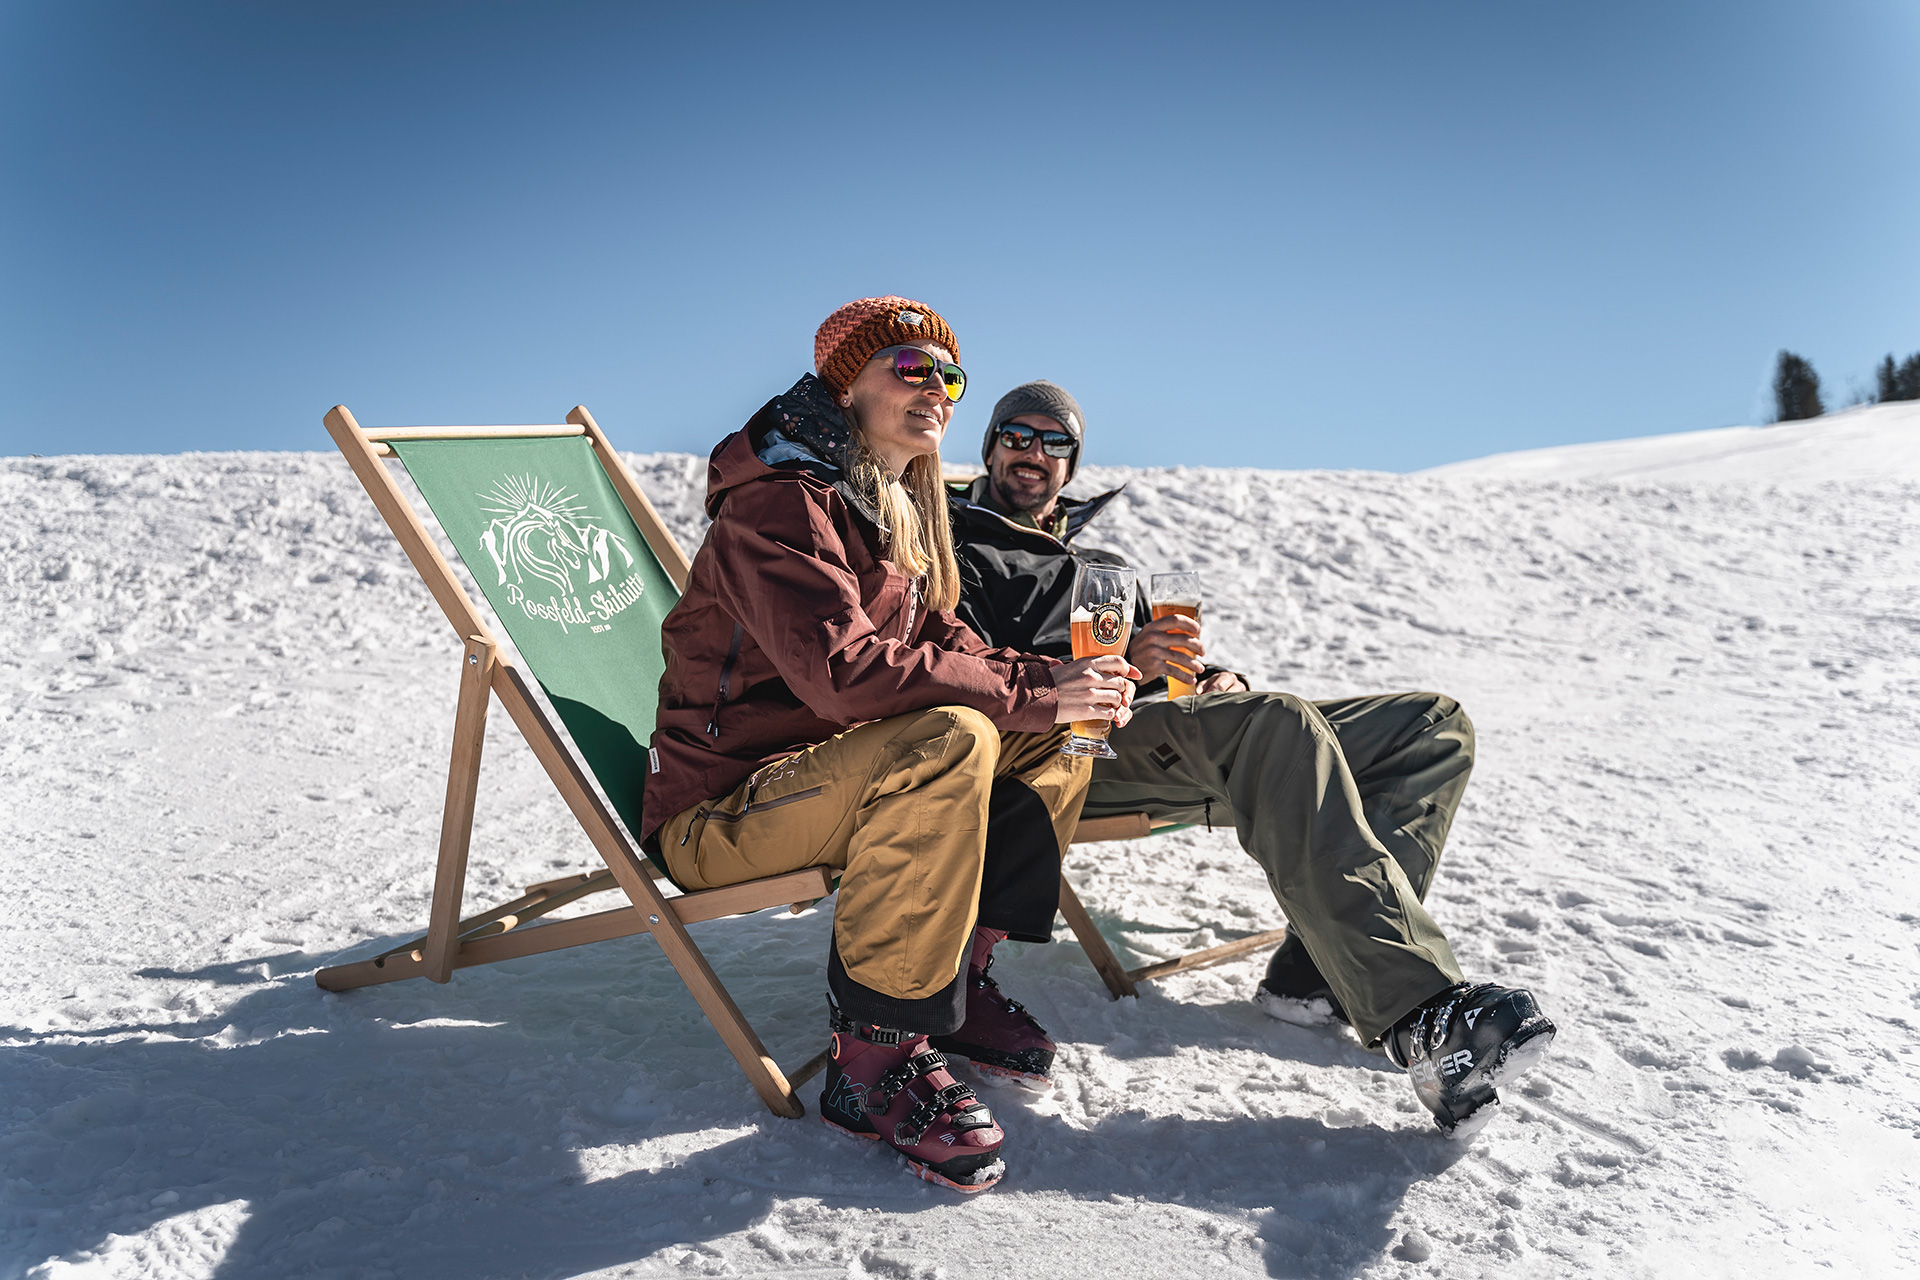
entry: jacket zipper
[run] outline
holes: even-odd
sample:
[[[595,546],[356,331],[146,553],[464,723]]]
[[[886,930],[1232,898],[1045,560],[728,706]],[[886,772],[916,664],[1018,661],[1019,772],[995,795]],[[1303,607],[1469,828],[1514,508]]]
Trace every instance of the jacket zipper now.
[[[919,603],[921,578],[914,578],[909,582],[908,602],[905,641],[911,643],[914,633],[913,629]]]
[[[720,673],[717,693],[709,724],[706,731],[708,735],[717,739],[720,735],[718,716],[720,709],[729,698],[731,674],[739,655],[744,634],[744,628],[737,621],[733,627],[728,653]]]

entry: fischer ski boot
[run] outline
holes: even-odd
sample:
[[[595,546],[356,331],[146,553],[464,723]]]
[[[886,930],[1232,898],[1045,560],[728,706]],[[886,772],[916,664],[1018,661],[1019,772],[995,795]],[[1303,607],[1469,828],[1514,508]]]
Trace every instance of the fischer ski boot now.
[[[953,1078],[941,1053],[930,1048],[926,1035],[851,1022],[835,1012],[831,1054],[819,1103],[823,1122],[853,1137],[884,1141],[903,1154],[915,1175],[965,1193],[981,1192],[998,1182],[1006,1169],[998,1154],[1005,1136],[987,1108],[978,1101],[972,1089]]]
[[[1045,1031],[1020,1003],[1005,996],[989,973],[994,959],[988,954],[983,965],[969,970],[965,1022],[956,1032],[930,1037],[932,1047],[946,1055],[965,1057],[977,1073],[1011,1079],[1035,1089],[1048,1088],[1056,1048]]]
[[[1542,1061],[1556,1033],[1555,1025],[1541,1013],[1530,992],[1492,985],[1459,983],[1433,997],[1401,1019],[1382,1037],[1389,1059],[1409,1072],[1416,1095],[1432,1114],[1438,1127],[1450,1137],[1465,1140],[1486,1124],[1499,1103],[1495,1088],[1516,1078]]]
[[[1335,1022],[1350,1025],[1350,1020],[1327,981],[1301,946],[1290,937],[1273,955],[1253,997],[1255,1005],[1273,1019],[1304,1027],[1323,1027]]]

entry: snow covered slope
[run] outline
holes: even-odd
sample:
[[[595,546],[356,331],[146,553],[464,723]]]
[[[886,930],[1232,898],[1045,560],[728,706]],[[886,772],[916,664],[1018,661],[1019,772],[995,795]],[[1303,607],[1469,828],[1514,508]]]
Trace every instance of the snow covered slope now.
[[[1773,484],[1804,476],[1803,451],[1746,451],[1742,484],[1568,481],[1581,450],[1493,476],[1089,469],[1088,485],[1131,481],[1093,537],[1148,568],[1200,568],[1215,655],[1266,685],[1321,696],[1418,686],[1452,691],[1479,724],[1481,759],[1432,898],[1469,973],[1532,986],[1564,1029],[1555,1053],[1470,1148],[1437,1137],[1398,1072],[1345,1039],[1270,1022],[1248,1002],[1258,959],[1166,980],[1137,1001],[1112,1003],[1073,943],[1009,948],[1000,976],[1063,1045],[1051,1093],[983,1087],[1009,1132],[1007,1181],[972,1201],[906,1177],[891,1155],[762,1110],[651,942],[641,938],[335,997],[313,988],[313,969],[411,936],[426,914],[457,671],[454,639],[343,464],[332,456],[250,454],[0,460],[0,873],[10,888],[0,944],[0,1276],[846,1275],[851,1276],[1885,1276],[1914,1273],[1920,1022],[1920,483]],[[1280,923],[1260,875],[1226,832],[1080,849],[1070,874],[1136,962]],[[822,1044],[825,912],[694,927],[717,967],[782,1062],[800,1062]],[[491,723],[469,891],[476,901],[589,864],[591,854],[508,723]],[[635,466],[683,540],[698,539],[697,459],[652,455]],[[1829,421],[1859,424],[1891,458],[1910,424],[1882,410]]]
[[[1462,477],[1576,481],[1751,483],[1786,485],[1920,480],[1920,401],[1863,406],[1811,420],[1763,427],[1737,427],[1508,453],[1432,468],[1423,474]]]

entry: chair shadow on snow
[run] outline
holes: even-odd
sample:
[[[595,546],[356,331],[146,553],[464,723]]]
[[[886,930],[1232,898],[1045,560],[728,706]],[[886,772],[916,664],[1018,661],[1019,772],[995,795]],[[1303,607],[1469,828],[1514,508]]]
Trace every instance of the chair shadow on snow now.
[[[150,977],[228,987],[262,971],[304,965],[204,1019],[47,1034],[7,1027],[0,1082],[17,1122],[0,1158],[11,1191],[3,1219],[19,1246],[18,1263],[0,1262],[0,1280],[52,1257],[70,1258],[173,1217],[245,1200],[248,1207],[215,1275],[416,1273],[561,1276],[641,1261],[674,1246],[716,1254],[710,1242],[745,1232],[739,1267],[845,1265],[825,1235],[776,1225],[795,1198],[900,1216],[954,1203],[953,1195],[906,1177],[893,1153],[825,1129],[810,1085],[806,1120],[768,1116],[727,1058],[702,1015],[648,941],[637,937],[575,953],[508,962],[435,988],[411,982],[328,998],[309,984],[315,958],[286,953]],[[1442,1146],[1372,1126],[1336,1127],[1296,1116],[1190,1120],[1122,1112],[1084,1129],[1030,1107],[1024,1090],[983,1088],[1020,1154],[999,1196],[1037,1190],[1096,1202],[1116,1195],[1200,1211],[1265,1212],[1261,1234],[1271,1275],[1346,1273],[1378,1260],[1390,1242],[1389,1222],[1408,1186],[1458,1158]],[[792,924],[758,927],[718,960],[725,980],[745,968],[763,985],[734,989],[782,1062],[796,1062],[817,1048],[824,1009],[816,999],[826,926],[820,913],[797,948]],[[1214,1008],[1148,1001],[1135,1015],[1189,1043],[1246,1033]],[[1107,1001],[1089,969],[1082,985],[1090,1009]],[[966,1276],[966,1257],[929,1259]]]

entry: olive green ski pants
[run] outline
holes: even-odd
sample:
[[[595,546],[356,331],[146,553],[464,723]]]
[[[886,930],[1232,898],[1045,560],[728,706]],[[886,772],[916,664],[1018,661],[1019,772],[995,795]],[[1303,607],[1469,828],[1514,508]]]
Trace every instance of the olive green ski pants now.
[[[1260,864],[1289,923],[1288,947],[1303,946],[1366,1043],[1374,1042],[1405,1013],[1462,978],[1448,942],[1422,904],[1472,767],[1473,726],[1456,701],[1434,693],[1413,693],[1312,702],[1284,693],[1200,694],[1138,706],[1131,724],[1113,731],[1109,740],[1120,758],[1096,760],[1083,815],[1089,818],[1136,812],[1185,823],[1233,826],[1244,849]]]

